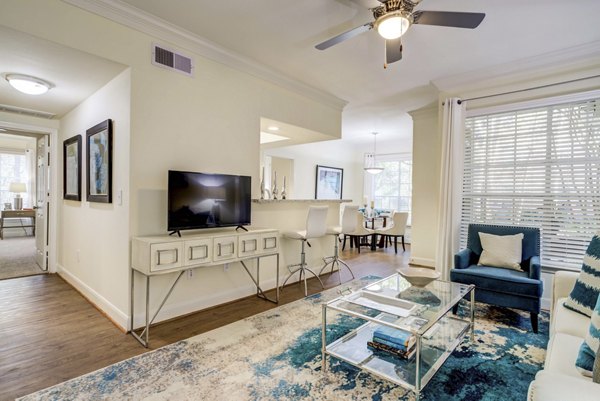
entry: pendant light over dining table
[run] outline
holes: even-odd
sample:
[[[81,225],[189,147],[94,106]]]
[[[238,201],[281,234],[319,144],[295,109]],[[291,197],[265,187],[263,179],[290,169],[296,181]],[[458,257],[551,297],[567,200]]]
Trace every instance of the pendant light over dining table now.
[[[384,169],[385,168],[377,166],[376,159],[377,152],[376,151],[376,138],[378,134],[377,132],[373,132],[372,134],[374,137],[374,148],[372,158],[367,164],[369,165],[364,167],[364,169],[367,172],[374,175],[381,173]]]

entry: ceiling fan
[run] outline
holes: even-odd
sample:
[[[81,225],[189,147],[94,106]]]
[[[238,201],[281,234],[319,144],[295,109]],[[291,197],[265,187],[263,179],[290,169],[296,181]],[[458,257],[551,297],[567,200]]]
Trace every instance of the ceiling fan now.
[[[367,23],[338,35],[315,46],[319,50],[324,50],[343,41],[375,28],[385,40],[385,61],[384,68],[388,65],[402,59],[402,45],[401,38],[411,25],[415,24],[426,25],[432,25],[473,29],[479,26],[486,14],[482,13],[431,11],[414,11],[414,8],[423,0],[377,0],[382,4],[371,9],[375,21]]]

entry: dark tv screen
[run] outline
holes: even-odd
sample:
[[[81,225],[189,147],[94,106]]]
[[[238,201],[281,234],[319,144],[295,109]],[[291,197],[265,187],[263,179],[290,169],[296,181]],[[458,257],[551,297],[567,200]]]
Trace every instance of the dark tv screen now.
[[[206,228],[249,225],[251,213],[251,177],[243,176],[176,171],[169,171],[168,180],[168,230],[173,231]]]

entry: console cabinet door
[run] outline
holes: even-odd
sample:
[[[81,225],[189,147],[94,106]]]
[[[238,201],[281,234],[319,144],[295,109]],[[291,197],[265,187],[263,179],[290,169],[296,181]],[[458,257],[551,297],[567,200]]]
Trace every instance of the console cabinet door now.
[[[150,271],[154,272],[178,268],[182,266],[183,252],[183,242],[168,242],[166,243],[154,243],[150,245],[151,259]]]
[[[206,238],[204,239],[190,240],[186,240],[184,244],[184,256],[185,254],[184,265],[187,266],[191,266],[208,263],[212,262],[212,255],[213,251],[212,240],[211,238]]]
[[[239,235],[239,244],[238,253],[239,257],[245,257],[254,255],[260,252],[260,235]]]
[[[217,237],[213,239],[213,261],[221,261],[226,260],[233,259],[237,258],[237,243],[238,239],[237,236],[229,236],[227,237]]]
[[[259,244],[261,253],[273,253],[279,250],[279,243],[278,232],[274,231],[274,232],[262,234],[260,237],[260,242]]]

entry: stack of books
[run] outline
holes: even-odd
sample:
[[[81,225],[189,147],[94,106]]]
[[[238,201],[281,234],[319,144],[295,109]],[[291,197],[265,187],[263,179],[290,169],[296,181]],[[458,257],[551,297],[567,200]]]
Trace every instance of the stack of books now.
[[[370,347],[379,350],[407,359],[409,359],[413,357],[416,351],[416,337],[411,333],[406,331],[394,329],[386,326],[381,326],[374,331],[372,340],[366,344]]]

